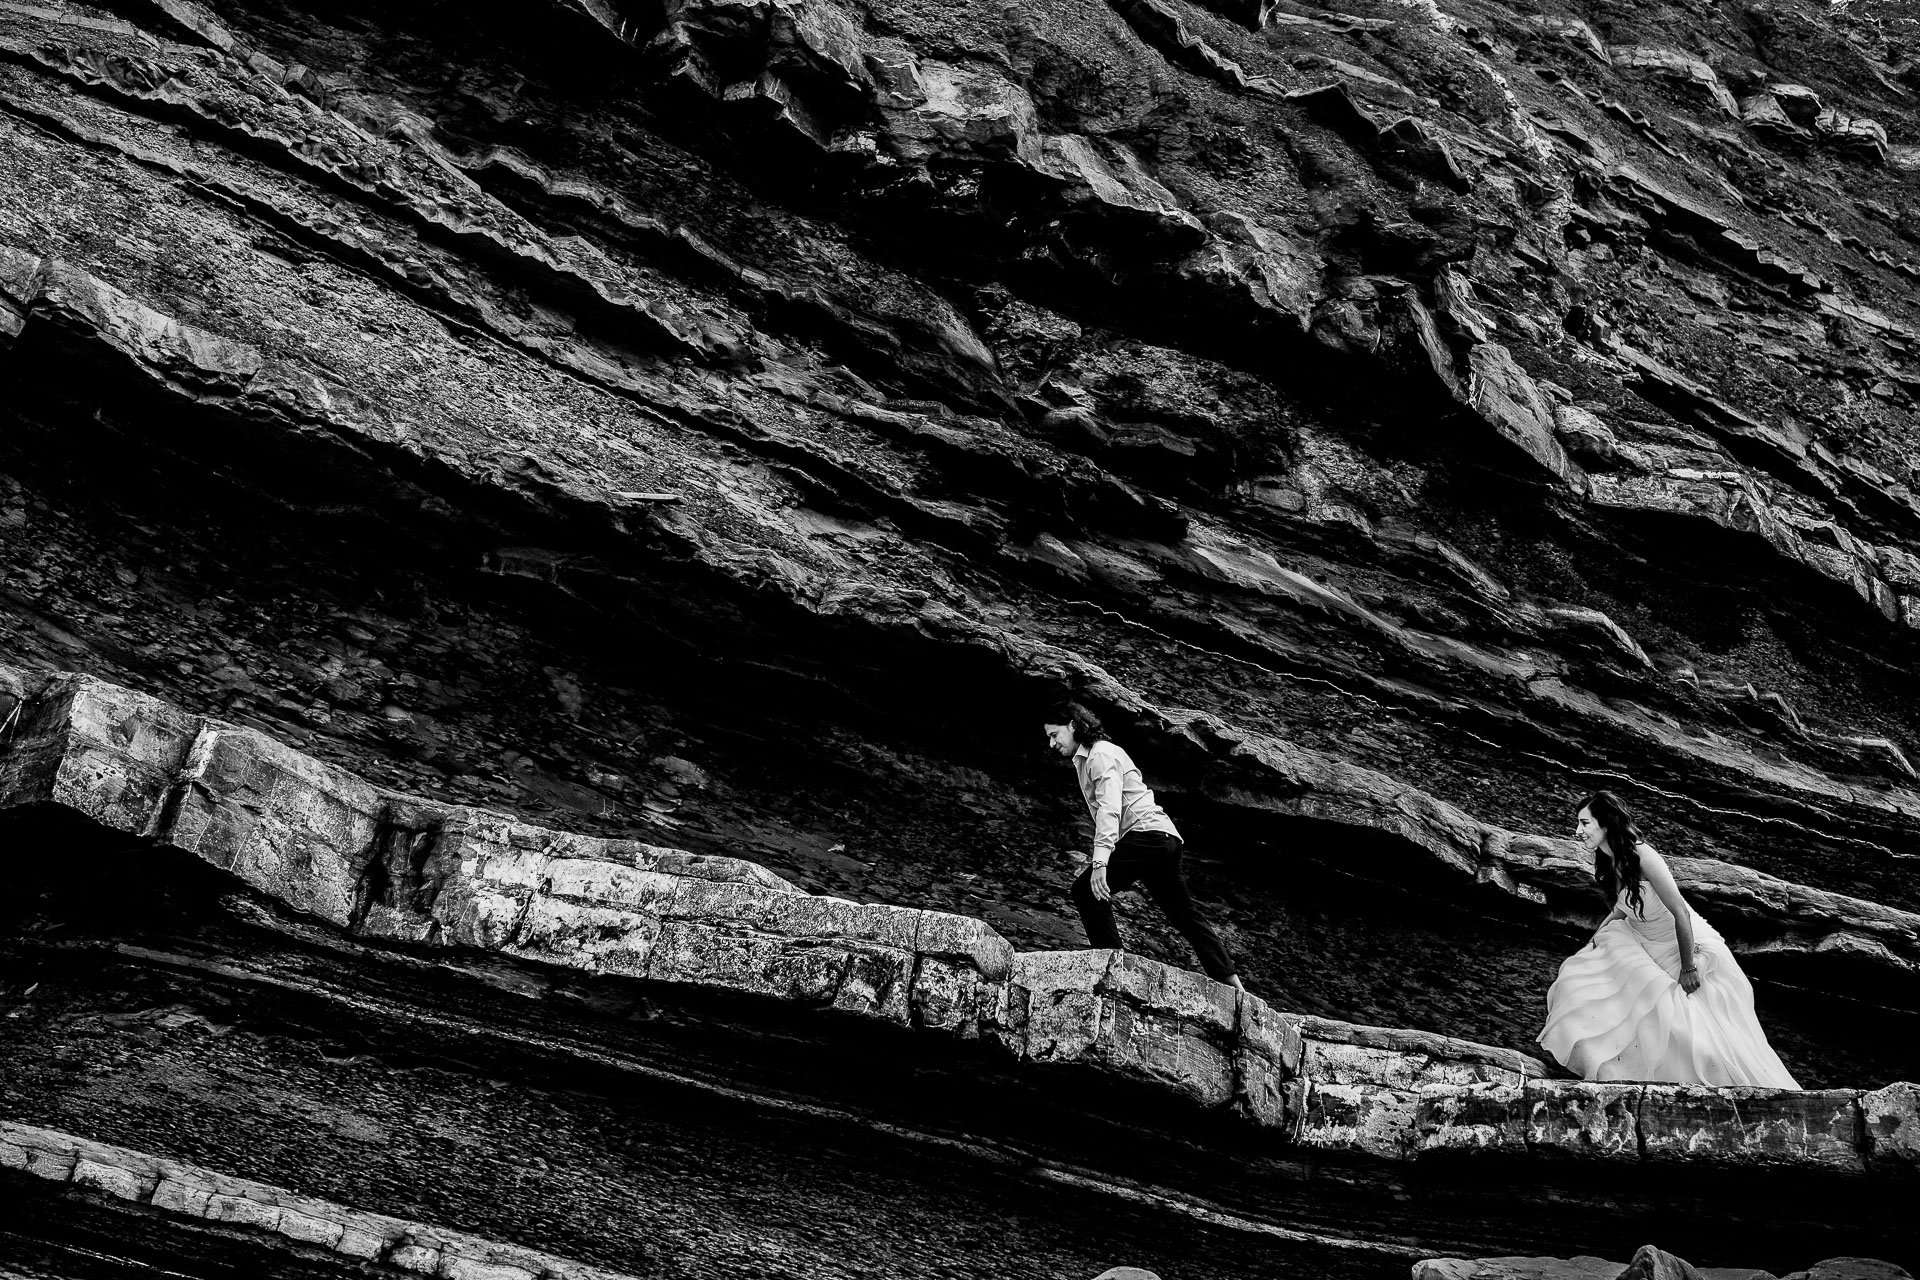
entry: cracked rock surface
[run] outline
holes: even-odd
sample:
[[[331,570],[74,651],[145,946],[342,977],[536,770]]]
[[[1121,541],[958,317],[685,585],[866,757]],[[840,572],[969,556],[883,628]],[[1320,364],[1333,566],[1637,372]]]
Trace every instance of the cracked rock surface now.
[[[373,850],[342,880],[316,862],[274,899],[385,947],[573,948],[607,972],[686,956],[647,876],[748,902],[762,925],[817,895],[979,924],[1011,955],[1069,952],[1084,942],[1064,891],[1086,848],[1070,777],[1039,750],[1038,711],[1068,693],[1102,712],[1182,826],[1196,888],[1271,1007],[1529,1053],[1555,966],[1603,910],[1565,833],[1584,790],[1619,790],[1756,981],[1762,1021],[1793,1072],[1818,1091],[1901,1088],[1920,1040],[1919,720],[1920,14],[1903,2],[1650,5],[1146,0],[1023,4],[535,0],[481,10],[266,0],[5,1],[0,14],[0,718],[46,712],[79,675],[162,701],[185,754],[153,767],[261,786],[240,743],[272,742]],[[553,934],[513,829],[569,832],[611,939],[644,914],[648,947]],[[86,849],[116,830],[190,850],[230,839],[234,815],[133,783],[70,835]],[[865,978],[792,966],[792,984],[913,1020],[917,939],[869,938]],[[1150,960],[1189,960],[1156,912],[1122,902],[1129,947]],[[1228,1070],[1191,1090],[1256,1107]],[[944,987],[923,1006],[965,1024],[969,997]],[[1384,1152],[1426,1122],[1386,1109]],[[464,847],[488,872],[452,893]]]
[[[735,1134],[741,1108],[921,1147],[1073,1187],[1070,1224],[1116,1197],[1225,1225],[1221,1256],[1340,1252],[1357,1268],[1421,1247],[1460,1248],[1522,1234],[1559,1239],[1567,1211],[1589,1218],[1582,1238],[1613,1239],[1674,1195],[1705,1223],[1686,1238],[1706,1246],[1852,1235],[1899,1242],[1880,1218],[1912,1189],[1920,1118],[1912,1085],[1807,1091],[1555,1081],[1534,1058],[1452,1038],[1299,1015],[1195,974],[1119,951],[1016,951],[984,921],[808,894],[751,862],[565,833],[382,789],[265,737],[87,677],[6,672],[21,690],[0,755],[0,813],[24,846],[92,844],[93,863],[31,866],[9,920],[8,968],[35,976],[18,1007],[0,1105],[34,1123],[0,1130],[0,1166],[77,1189],[80,1204],[13,1238],[36,1257],[82,1249],[102,1214],[131,1213],[147,1235],[196,1234],[210,1221],[243,1224],[278,1249],[288,1235],[337,1254],[435,1274],[482,1243],[340,1207],[373,1194],[325,1135],[380,1142],[421,1126],[340,1084],[306,1080],[301,1057],[342,1032],[369,1052],[319,1052],[323,1063],[400,1062],[483,1062],[489,1081],[571,1079],[581,1114],[628,1124],[637,1087],[715,1103],[713,1188],[675,1196],[751,1197],[753,1146],[783,1139]],[[225,1165],[274,1179],[265,1186],[175,1167],[143,1147],[194,1148],[234,1123],[266,1131],[245,1148],[213,1140]],[[317,1147],[280,1136],[279,1104],[249,1105],[292,1090],[321,1125]],[[639,1224],[617,1212],[600,1229],[564,1238],[597,1257]],[[129,1062],[94,1033],[129,1026],[164,1058]],[[505,1155],[500,1130],[464,1121],[454,1130],[483,1162]],[[1747,1193],[1758,1178],[1800,1197],[1790,1213]],[[169,1084],[211,1073],[233,1085],[220,1100]],[[751,1251],[778,1248],[778,1232],[743,1223]],[[872,1172],[871,1158],[844,1155],[833,1180]],[[464,1222],[479,1209],[458,1193],[438,1203]],[[1608,1185],[1630,1167],[1641,1189],[1626,1197]],[[980,1208],[935,1212],[948,1232]],[[856,1232],[843,1202],[824,1215]],[[927,1212],[889,1203],[881,1217]]]

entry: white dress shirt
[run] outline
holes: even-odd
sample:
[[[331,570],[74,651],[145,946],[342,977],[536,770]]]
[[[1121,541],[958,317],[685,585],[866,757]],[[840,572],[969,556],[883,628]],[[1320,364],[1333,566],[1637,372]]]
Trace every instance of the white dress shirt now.
[[[1081,745],[1074,753],[1073,764],[1094,825],[1093,861],[1097,865],[1107,864],[1119,839],[1135,830],[1164,832],[1178,837],[1177,827],[1155,801],[1153,791],[1144,784],[1141,773],[1126,752],[1111,741],[1101,740],[1089,746]]]

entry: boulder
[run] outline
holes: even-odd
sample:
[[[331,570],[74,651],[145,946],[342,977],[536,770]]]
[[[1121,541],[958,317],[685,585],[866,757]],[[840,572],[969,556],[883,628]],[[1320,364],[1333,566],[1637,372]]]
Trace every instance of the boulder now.
[[[1829,109],[1823,111],[1816,117],[1815,128],[1824,143],[1833,148],[1881,165],[1889,163],[1889,144],[1887,130],[1879,122],[1866,117],[1854,116]]]
[[[1804,141],[1812,138],[1812,131],[1788,114],[1780,99],[1771,92],[1760,92],[1744,99],[1738,104],[1742,122],[1755,131],[1772,138]]]
[[[1682,1258],[1649,1244],[1641,1246],[1627,1265],[1587,1255],[1564,1259],[1547,1257],[1495,1257],[1476,1259],[1429,1259],[1414,1263],[1411,1280],[1775,1280],[1771,1273],[1756,1269],[1731,1267],[1697,1268]],[[1897,1265],[1877,1259],[1845,1257],[1829,1259],[1779,1280],[1910,1280],[1908,1273]]]
[[[1682,51],[1667,47],[1644,45],[1614,45],[1608,49],[1614,67],[1651,72],[1688,87],[1727,115],[1738,116],[1739,109],[1732,95],[1709,64]]]
[[[1785,83],[1768,85],[1768,94],[1777,101],[1781,109],[1795,124],[1811,129],[1824,109],[1819,93],[1803,85]]]
[[[1583,466],[1590,470],[1615,470],[1621,465],[1619,442],[1612,429],[1597,415],[1573,405],[1554,406],[1554,431],[1564,448]]]
[[[1472,1259],[1425,1259],[1412,1266],[1412,1280],[1617,1280],[1622,1270],[1620,1263],[1589,1256],[1567,1258],[1515,1256]]]
[[[1649,1244],[1640,1246],[1626,1268],[1620,1272],[1616,1280],[1701,1280],[1700,1274],[1687,1261]]]
[[[1858,1257],[1837,1257],[1822,1261],[1802,1272],[1792,1273],[1781,1280],[1911,1280],[1910,1273],[1896,1264],[1879,1259]]]
[[[1898,1082],[1860,1096],[1859,1103],[1868,1158],[1877,1171],[1913,1175],[1920,1172],[1920,1087],[1911,1082]]]

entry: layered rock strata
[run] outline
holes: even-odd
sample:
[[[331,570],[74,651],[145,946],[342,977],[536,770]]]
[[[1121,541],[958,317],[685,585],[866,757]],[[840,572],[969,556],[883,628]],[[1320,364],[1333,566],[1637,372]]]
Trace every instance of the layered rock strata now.
[[[1414,1265],[1414,1280],[1625,1280],[1773,1280],[1770,1272],[1748,1267],[1696,1268],[1683,1259],[1652,1245],[1642,1245],[1626,1265],[1595,1257],[1541,1258],[1431,1259]],[[1880,1259],[1857,1257],[1826,1258],[1792,1274],[1790,1280],[1900,1280],[1908,1274],[1903,1268]]]
[[[381,790],[251,731],[191,718],[151,699],[86,678],[14,679],[35,686],[16,706],[0,756],[0,798],[14,815],[68,811],[92,828],[191,856],[258,895],[247,917],[298,937],[321,933],[373,943],[372,962],[472,970],[476,952],[530,963],[521,995],[553,988],[555,967],[697,1007],[718,997],[757,999],[726,1016],[734,1025],[826,1018],[800,1035],[830,1042],[861,1022],[978,1047],[997,1074],[1034,1072],[1070,1097],[1090,1095],[1056,1073],[1066,1070],[1138,1095],[1128,1107],[1164,1126],[1249,1126],[1262,1140],[1231,1139],[1217,1159],[1258,1169],[1267,1150],[1347,1169],[1339,1181],[1388,1186],[1394,1178],[1376,1163],[1432,1162],[1458,1181],[1463,1155],[1480,1162],[1484,1193],[1575,1163],[1598,1169],[1624,1160],[1658,1180],[1743,1174],[1726,1192],[1737,1201],[1755,1174],[1834,1188],[1866,1204],[1907,1193],[1920,1161],[1920,1099],[1913,1086],[1808,1092],[1552,1081],[1538,1062],[1514,1053],[1441,1037],[1288,1014],[1194,974],[1118,952],[1017,952],[985,923],[941,913],[810,896],[753,863],[563,833]],[[196,966],[189,956],[121,942],[117,953],[163,967]],[[930,1049],[880,1051],[923,1058]]]
[[[1195,143],[1152,164],[1124,144],[1044,123],[1051,81],[974,75],[825,7],[765,47],[788,70],[719,85],[725,132],[662,135],[623,171],[689,174],[671,210],[663,187],[471,133],[487,126],[408,79],[433,30],[399,31],[377,65],[345,34],[300,16],[175,4],[104,11],[8,9],[16,209],[5,230],[21,424],[14,455],[37,491],[84,419],[156,468],[203,465],[281,514],[389,544],[438,567],[483,550],[491,572],[569,593],[610,626],[671,592],[704,644],[750,600],[741,646],[787,645],[786,671],[879,705],[914,671],[963,669],[982,706],[1013,717],[1035,685],[1063,681],[1130,721],[1221,838],[1253,847],[1300,843],[1297,815],[1398,838],[1560,917],[1585,911],[1578,869],[1499,834],[1539,829],[1575,780],[1620,783],[1726,873],[1735,932],[1797,984],[1846,989],[1881,962],[1910,967],[1908,926],[1844,898],[1911,906],[1898,861],[1913,804],[1898,726],[1811,712],[1899,663],[1898,652],[1790,666],[1800,702],[1708,661],[1701,624],[1650,611],[1651,651],[1600,587],[1574,601],[1525,576],[1555,556],[1503,560],[1487,473],[1420,452],[1381,433],[1388,417],[1478,423],[1495,460],[1551,477],[1526,528],[1571,560],[1658,576],[1636,535],[1573,508],[1699,517],[1830,578],[1899,613],[1899,557],[1819,502],[1865,502],[1873,470],[1760,421],[1673,352],[1564,300],[1601,287],[1631,248],[1640,283],[1719,270],[1899,345],[1809,261],[1860,251],[1873,272],[1899,261],[1860,233],[1790,259],[1650,146],[1720,146],[1673,101],[1664,126],[1633,96],[1699,70],[1653,39],[1593,43],[1590,26],[1485,15],[1274,16],[1254,43],[1209,16],[1134,6],[1108,32],[1230,133],[1270,111],[1293,152],[1249,151],[1370,213],[1249,188],[1245,167],[1203,176]],[[105,644],[100,670],[309,733],[354,762],[484,795],[487,747],[440,743],[458,723],[400,682],[383,690],[285,667],[229,624],[217,681]],[[993,199],[1070,212],[1044,270],[1009,293],[994,264],[1022,260],[1017,228],[922,280],[875,216],[912,228],[978,227],[956,193],[985,181]],[[700,68],[739,67],[738,33],[685,11],[655,34],[584,11],[563,52],[611,76],[639,40],[665,91],[721,84]],[[745,195],[729,165],[785,156],[760,174],[777,201],[797,167],[871,197],[839,232],[817,215],[780,214],[780,263],[735,219],[692,228],[698,182],[716,184],[706,215]],[[617,757],[502,780],[540,802],[609,817],[634,766]],[[588,150],[618,115],[570,115],[532,89],[561,47],[525,46],[524,109]],[[95,644],[61,623],[123,607],[76,583],[95,602],[21,627],[28,652]],[[1173,338],[1145,320],[1168,305],[1239,318]],[[1214,385],[1222,436],[1174,412],[1182,388]],[[1078,264],[1126,261],[1126,282],[1076,300]],[[1481,106],[1430,92],[1439,66],[1489,88]],[[160,239],[89,240],[85,226],[145,216]],[[839,149],[821,120],[870,109],[880,123]],[[1245,344],[1324,353],[1261,375]],[[210,430],[161,438],[139,427],[185,414]],[[1511,248],[1467,234],[1469,216],[1512,230]],[[845,633],[875,657],[845,668],[833,645]],[[1765,597],[1824,599],[1789,573]],[[1593,66],[1621,79],[1591,111]],[[152,617],[137,648],[177,644]],[[1386,401],[1341,396],[1349,371]],[[1601,404],[1607,376],[1640,399]]]
[[[269,1249],[313,1249],[338,1255],[342,1270],[364,1261],[405,1273],[459,1280],[477,1277],[497,1280],[620,1280],[614,1273],[505,1243],[303,1197],[282,1189],[181,1163],[38,1128],[0,1121],[0,1167],[182,1218],[229,1225],[251,1233]]]
[[[1493,1062],[1438,1055],[1377,1068],[1313,1025],[1376,1023],[1524,1051],[1554,966],[1601,907],[1561,831],[1586,788],[1620,789],[1755,978],[1771,1035],[1818,1102],[1727,1142],[1885,1173],[1872,1098],[1910,1076],[1917,1013],[1915,695],[1920,539],[1914,500],[1916,29],[1901,9],[1795,1],[1714,9],[1441,3],[966,5],[549,3],[460,14],[245,0],[0,4],[0,654],[17,667],[0,702],[56,737],[67,706],[144,708],[71,670],[166,702],[136,743],[94,724],[77,759],[46,738],[12,830],[104,850],[122,833],[208,893],[174,934],[93,936],[107,984],[243,983],[232,956],[314,912],[305,942],[366,977],[405,953],[438,975],[483,954],[480,973],[684,988],[693,1024],[730,1027],[722,991],[844,1002],[877,1030],[989,1053],[999,1088],[1043,1071],[1011,993],[1066,1011],[1051,1038],[1180,1114],[1267,1136],[1250,1016],[1138,969],[1057,955],[1080,940],[1062,894],[1079,837],[1069,784],[1036,751],[1035,709],[1070,692],[1105,713],[1183,825],[1195,875],[1249,974],[1301,1039],[1279,1114],[1357,1170],[1438,1168],[1445,1144],[1529,1151],[1542,1082],[1451,1078]],[[1655,1178],[1666,1132],[1718,1132],[1716,1105],[1637,1090],[1596,1131]],[[230,925],[195,851],[231,848],[265,934]],[[289,941],[249,990],[350,992]],[[1148,915],[1127,920],[1141,955],[1180,959],[1181,942]],[[1149,1054],[1171,1017],[1207,1028],[1170,1066]],[[734,948],[691,947],[708,902],[724,903]],[[1129,1009],[1124,1053],[1072,1016]],[[124,780],[113,798],[75,781],[92,766]],[[483,1001],[458,1035],[492,1045]],[[527,879],[583,874],[557,898]],[[213,807],[193,779],[239,788]],[[605,933],[564,934],[576,907]]]

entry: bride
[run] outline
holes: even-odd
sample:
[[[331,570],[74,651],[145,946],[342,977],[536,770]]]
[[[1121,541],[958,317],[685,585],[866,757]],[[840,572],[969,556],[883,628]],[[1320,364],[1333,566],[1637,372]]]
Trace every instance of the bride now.
[[[1719,932],[1688,908],[1663,857],[1644,841],[1620,800],[1603,790],[1590,797],[1578,811],[1576,836],[1594,855],[1594,876],[1615,904],[1587,946],[1564,961],[1547,997],[1548,1018],[1538,1043],[1584,1079],[1799,1087],[1769,1044],[1755,1016],[1752,988]]]

